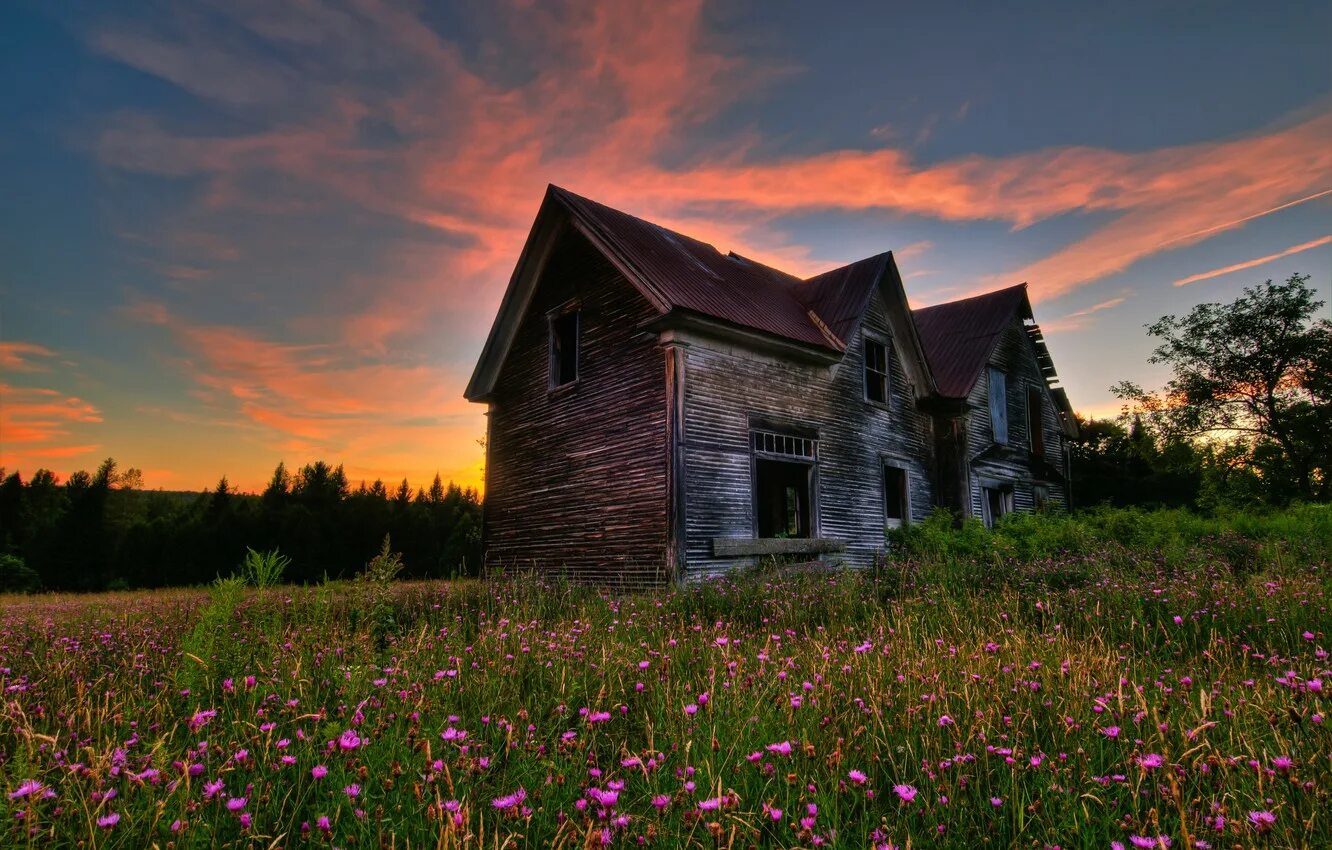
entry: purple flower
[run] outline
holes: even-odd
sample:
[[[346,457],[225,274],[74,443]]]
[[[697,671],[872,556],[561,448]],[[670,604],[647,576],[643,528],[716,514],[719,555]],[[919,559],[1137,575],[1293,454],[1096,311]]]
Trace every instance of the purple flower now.
[[[325,815],[322,815],[317,818],[316,825],[318,829],[326,833],[331,831],[331,825],[329,817]]]
[[[859,770],[853,769],[848,772],[848,778],[854,783],[858,785],[863,784],[867,781],[867,775]]]
[[[903,802],[910,803],[914,800],[918,793],[918,789],[911,785],[907,784],[895,784],[894,791]]]
[[[1132,835],[1129,842],[1136,848],[1140,848],[1143,850],[1153,850],[1153,848],[1170,848],[1172,841],[1167,835],[1149,836],[1144,836]]]
[[[1164,763],[1164,759],[1160,754],[1150,753],[1139,757],[1138,762],[1140,766],[1146,769],[1153,769],[1159,767]]]
[[[107,829],[113,828],[120,821],[120,815],[114,811],[97,818],[97,824],[100,828]]]
[[[227,801],[226,806],[229,811],[235,812],[243,810],[245,808],[247,801],[245,797],[240,797],[236,798],[232,798]]]
[[[311,775],[316,780],[322,779],[327,775],[328,771],[327,767],[323,765],[317,765],[311,769]]]
[[[784,741],[774,744],[766,745],[766,751],[780,755],[790,755],[792,751],[792,746],[789,741]]]
[[[354,730],[346,730],[340,736],[338,742],[339,748],[344,751],[351,751],[356,749],[361,746],[362,740]]]
[[[9,799],[19,799],[40,791],[44,786],[40,781],[33,779],[29,779],[20,784],[17,789],[9,794]]]
[[[1249,822],[1261,832],[1266,832],[1275,824],[1276,818],[1272,812],[1266,811],[1251,811],[1248,816]]]
[[[724,802],[724,798],[719,797],[702,800],[698,804],[699,811],[713,811],[719,809]]]
[[[354,782],[343,789],[344,793],[350,798],[356,798],[360,793],[361,789],[359,785]]]
[[[517,806],[525,800],[527,795],[526,790],[520,787],[513,793],[496,798],[491,802],[494,808],[503,810],[513,808]]]
[[[1112,725],[1104,728],[1101,730],[1102,734],[1109,738],[1114,739],[1118,738],[1120,734],[1120,727]]]

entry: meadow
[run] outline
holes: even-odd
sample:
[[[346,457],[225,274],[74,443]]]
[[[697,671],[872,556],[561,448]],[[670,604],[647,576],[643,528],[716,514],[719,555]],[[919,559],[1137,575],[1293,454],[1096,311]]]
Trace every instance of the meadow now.
[[[378,558],[362,580],[303,587],[277,585],[261,557],[243,577],[202,589],[0,598],[0,845],[7,847],[922,847],[1199,848],[1332,846],[1328,631],[1332,511],[1305,507],[1275,514],[1206,519],[1183,513],[1108,512],[1071,518],[1016,518],[995,533],[928,522],[892,536],[893,557],[872,573],[761,570],[654,593],[620,594],[514,576],[454,582],[393,582],[393,557]]]

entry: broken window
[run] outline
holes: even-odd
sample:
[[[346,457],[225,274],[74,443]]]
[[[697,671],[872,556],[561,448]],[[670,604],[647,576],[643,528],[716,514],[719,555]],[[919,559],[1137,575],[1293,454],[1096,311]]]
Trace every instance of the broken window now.
[[[889,351],[886,343],[866,337],[864,347],[864,383],[866,400],[887,405],[889,397]]]
[[[909,499],[907,483],[907,471],[899,467],[885,464],[883,468],[883,481],[885,524],[886,528],[901,528],[909,519]]]
[[[1013,493],[1011,484],[982,486],[982,508],[984,525],[988,528],[993,528],[1001,517],[1013,511]]]
[[[755,429],[751,434],[751,443],[754,453],[754,486],[757,536],[761,538],[808,538],[813,536],[813,496],[814,464],[817,459],[818,442],[816,438]]]
[[[990,420],[994,442],[998,444],[1008,444],[1006,374],[998,369],[990,368],[988,372],[988,393]]]
[[[1038,456],[1043,456],[1045,452],[1043,421],[1042,391],[1035,387],[1029,387],[1027,397],[1027,412],[1029,447],[1032,454]]]
[[[757,524],[757,535],[761,538],[811,538],[810,482],[811,478],[811,466],[805,463],[759,458],[755,464]]]
[[[578,376],[579,311],[573,310],[551,317],[550,322],[550,386],[554,388],[575,382]]]

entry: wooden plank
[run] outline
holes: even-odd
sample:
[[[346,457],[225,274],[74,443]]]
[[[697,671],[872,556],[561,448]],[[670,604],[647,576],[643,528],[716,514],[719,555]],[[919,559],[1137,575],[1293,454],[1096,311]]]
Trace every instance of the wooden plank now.
[[[720,557],[746,556],[751,555],[820,554],[843,552],[847,549],[845,542],[816,538],[713,538],[712,545],[714,554]]]

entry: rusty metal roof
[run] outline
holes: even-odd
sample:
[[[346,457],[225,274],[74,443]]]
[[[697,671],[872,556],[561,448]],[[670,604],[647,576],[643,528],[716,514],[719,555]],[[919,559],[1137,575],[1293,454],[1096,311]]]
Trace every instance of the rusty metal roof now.
[[[808,315],[809,310],[797,293],[804,286],[800,278],[734,254],[722,254],[713,246],[559,188],[552,185],[551,193],[577,216],[578,220],[620,257],[660,301],[659,308],[687,310],[810,345],[838,350]]]
[[[1024,318],[1030,318],[1031,310],[1024,283],[980,295],[911,311],[939,393],[946,397],[965,398],[970,392],[1003,332],[1009,325],[1020,308],[1025,310]]]

